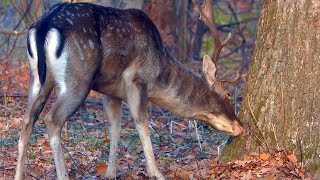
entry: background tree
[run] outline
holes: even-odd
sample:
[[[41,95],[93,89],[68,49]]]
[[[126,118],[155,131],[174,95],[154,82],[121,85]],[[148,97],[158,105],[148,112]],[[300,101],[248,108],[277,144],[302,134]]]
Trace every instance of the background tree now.
[[[309,170],[320,172],[320,100],[319,96],[320,82],[320,1],[311,0],[307,1],[293,0],[295,1],[283,1],[270,0],[264,1],[259,23],[257,40],[249,71],[245,97],[243,101],[240,116],[247,126],[245,135],[234,140],[224,151],[224,159],[239,157],[243,152],[263,150],[289,149],[296,154],[301,161],[306,164]]]

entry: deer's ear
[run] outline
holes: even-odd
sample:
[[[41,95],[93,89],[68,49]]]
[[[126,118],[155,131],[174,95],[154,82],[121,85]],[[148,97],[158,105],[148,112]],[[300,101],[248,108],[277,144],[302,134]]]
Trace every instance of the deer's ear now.
[[[208,83],[211,88],[212,86],[216,80],[216,75],[215,77],[216,71],[216,67],[211,58],[207,55],[206,54],[203,58],[203,65],[202,69],[204,76]]]

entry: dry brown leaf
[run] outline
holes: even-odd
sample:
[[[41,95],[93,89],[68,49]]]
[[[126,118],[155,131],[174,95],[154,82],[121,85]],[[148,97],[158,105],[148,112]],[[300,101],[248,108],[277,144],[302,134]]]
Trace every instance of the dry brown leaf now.
[[[281,159],[280,159],[276,162],[279,167],[280,165],[280,167],[284,165],[284,161]]]
[[[102,161],[102,162],[99,163],[96,168],[96,175],[99,176],[104,176],[106,172],[107,168],[107,164],[106,163]]]
[[[245,161],[248,161],[252,159],[250,156],[244,155],[243,158]]]
[[[45,145],[45,143],[47,140],[48,139],[43,136],[41,136],[36,140],[35,144],[38,145],[42,146],[44,143]],[[50,145],[49,144],[49,146],[50,146]]]
[[[250,169],[249,171],[245,172],[241,178],[239,179],[244,180],[249,180],[253,179],[252,173]]]
[[[270,157],[271,157],[269,153],[261,153],[260,156],[259,156],[261,160],[266,161],[270,159]]]
[[[0,128],[2,128],[6,126],[6,124],[5,123],[1,123],[0,121]]]
[[[291,155],[287,155],[287,159],[288,158],[290,162],[295,163],[297,163],[298,159],[297,161],[297,158],[295,154],[289,154]]]
[[[268,174],[270,175],[266,175],[264,178],[267,180],[276,180],[278,177],[276,175]]]
[[[189,178],[191,174],[189,171],[186,171],[182,169],[180,169],[175,173],[175,177],[179,179],[189,179]]]
[[[110,139],[108,138],[107,138],[102,142],[106,145],[108,145],[110,143]]]
[[[19,118],[18,117],[14,117],[16,118],[13,118],[12,123],[12,125],[16,125],[14,126],[20,125],[21,122]]]

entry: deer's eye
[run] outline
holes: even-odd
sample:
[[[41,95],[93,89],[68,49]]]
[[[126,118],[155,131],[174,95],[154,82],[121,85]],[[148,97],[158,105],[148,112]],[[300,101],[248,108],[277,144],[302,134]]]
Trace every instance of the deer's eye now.
[[[229,94],[228,92],[227,95],[230,99],[231,95],[230,92]]]

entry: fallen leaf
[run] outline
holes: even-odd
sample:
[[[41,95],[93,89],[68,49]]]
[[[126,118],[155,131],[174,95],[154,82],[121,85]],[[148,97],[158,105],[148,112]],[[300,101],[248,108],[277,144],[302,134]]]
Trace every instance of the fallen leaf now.
[[[294,163],[298,163],[296,162],[298,161],[296,155],[292,154],[288,155],[287,154],[287,158],[288,158],[290,162]]]
[[[20,122],[20,118],[16,117],[14,119],[13,117],[12,124],[16,126],[16,125],[20,125],[21,121]]]
[[[6,126],[6,124],[5,123],[1,123],[0,121],[0,128],[2,128]]]
[[[246,162],[247,161],[251,160],[251,157],[246,155],[244,155],[243,158]]]
[[[107,168],[107,164],[106,163],[102,161],[102,162],[99,163],[96,168],[96,175],[99,176],[104,176],[106,172]]]
[[[176,178],[181,179],[189,179],[189,178],[191,174],[189,171],[186,171],[182,169],[179,169],[178,172],[177,170],[175,174]]]
[[[280,159],[277,161],[277,165],[281,167],[282,165],[283,167],[284,161],[281,159]]]
[[[271,156],[270,155],[269,153],[261,153],[260,155],[260,159],[264,161],[265,161],[269,160]]]
[[[103,141],[104,145],[108,145],[110,143],[110,139],[108,138],[107,138]]]

